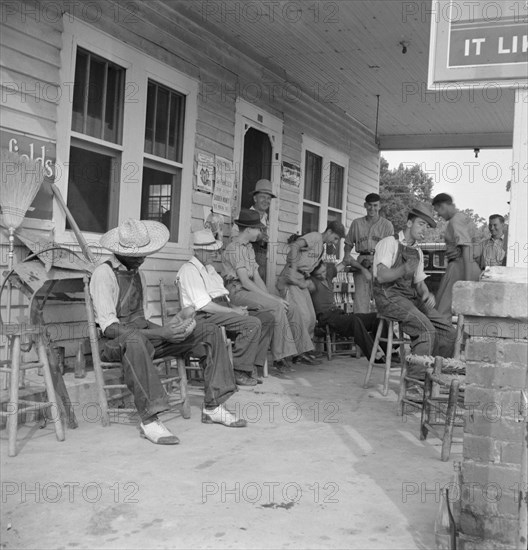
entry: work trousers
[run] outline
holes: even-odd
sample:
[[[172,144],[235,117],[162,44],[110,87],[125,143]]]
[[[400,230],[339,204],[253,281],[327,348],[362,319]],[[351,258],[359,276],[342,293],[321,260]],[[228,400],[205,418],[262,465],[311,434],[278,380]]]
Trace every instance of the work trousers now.
[[[297,354],[297,350],[288,315],[284,306],[280,303],[276,297],[268,296],[255,292],[245,290],[239,282],[233,282],[228,285],[231,303],[235,305],[259,308],[259,312],[269,312],[273,317],[273,334],[271,340],[271,348],[273,359],[277,361]]]
[[[314,349],[313,338],[316,321],[316,317],[310,293],[308,289],[302,289],[295,285],[290,284],[282,287],[280,291],[281,297],[287,300],[289,305],[288,317],[296,346],[298,354],[309,352]]]
[[[341,310],[333,310],[318,315],[318,321],[322,326],[327,325],[339,335],[347,337],[353,337],[355,343],[361,350],[364,356],[370,358],[379,321],[375,313],[358,314],[354,313],[345,313]],[[386,351],[386,344],[381,342],[381,346],[384,352]],[[386,326],[382,335],[386,337],[387,331]]]
[[[131,324],[129,331],[122,333],[118,338],[112,339],[101,338],[101,360],[112,362],[121,362],[123,370],[125,383],[133,395],[136,408],[142,420],[169,409],[168,398],[152,360],[169,356],[184,356],[191,355],[198,359],[204,372],[205,407],[212,408],[222,404],[237,390],[233,372],[220,328],[213,323],[197,320],[196,328],[186,340],[178,343],[172,343],[157,337],[147,337]]]
[[[417,355],[440,356],[448,358],[453,356],[456,337],[456,331],[453,327],[450,318],[449,321],[434,308],[427,308],[419,297],[411,299],[396,294],[388,289],[381,289],[375,293],[376,305],[380,314],[392,320],[399,322],[403,331],[410,336],[412,353]]]
[[[203,311],[197,313],[197,318],[225,327],[228,337],[233,340],[233,366],[235,370],[244,371],[252,375],[255,365],[263,367],[267,358],[267,354],[273,332],[273,315],[269,312],[264,311],[250,312],[247,317],[234,312],[228,313],[212,313]]]
[[[353,303],[354,313],[370,313],[370,302],[372,298],[372,282],[367,280],[361,271],[353,272],[354,284],[354,298]]]
[[[439,313],[450,320],[452,315],[452,305],[453,287],[456,282],[464,280],[472,281],[478,281],[480,277],[481,271],[479,264],[474,260],[470,263],[468,278],[464,279],[464,266],[463,259],[459,257],[455,260],[449,262],[447,266],[446,271],[442,277],[436,296],[436,308]]]

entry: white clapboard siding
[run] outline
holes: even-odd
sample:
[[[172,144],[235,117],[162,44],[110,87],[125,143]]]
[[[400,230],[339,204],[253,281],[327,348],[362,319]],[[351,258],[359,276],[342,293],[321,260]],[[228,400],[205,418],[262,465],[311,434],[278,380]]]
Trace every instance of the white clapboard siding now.
[[[335,109],[332,104],[316,101],[312,94],[304,93],[293,99],[281,93],[272,98],[267,92],[255,98],[250,91],[265,82],[289,85],[289,75],[260,58],[250,56],[244,51],[224,42],[221,36],[212,33],[186,10],[178,9],[178,5],[156,0],[123,2],[115,0],[79,0],[62,4],[67,16],[96,12],[101,15],[92,23],[94,27],[115,37],[198,81],[198,97],[194,154],[199,151],[230,159],[234,159],[236,99],[241,96],[260,109],[283,120],[282,161],[303,165],[301,157],[303,134],[318,140],[349,156],[347,189],[346,222],[347,228],[354,218],[364,214],[363,201],[366,194],[378,189],[379,154],[373,135],[362,126]],[[3,108],[1,124],[5,128],[29,133],[41,138],[56,140],[57,101],[61,89],[59,79],[62,23],[41,17],[38,23],[28,16],[23,23],[20,17],[10,17],[2,26],[3,55],[0,69],[5,88],[7,81],[20,88],[21,94],[10,94]],[[150,257],[143,266],[146,277],[148,303],[155,322],[160,322],[159,279],[171,285],[180,266],[192,254],[189,250],[174,257],[162,252]],[[298,192],[280,187],[277,202],[279,226],[275,258],[277,272],[281,270],[287,253],[286,241],[290,234],[297,232],[300,222],[302,198]],[[76,339],[83,336],[83,311],[76,306],[55,304],[48,309],[46,320],[52,323],[59,319],[63,322],[60,345],[67,341],[67,355],[75,353]],[[204,207],[211,207],[211,194],[193,191],[191,204],[182,204],[180,208],[191,208],[191,231],[202,227]],[[47,3],[29,1],[20,4],[29,8],[36,6],[42,11]],[[12,301],[18,312],[24,310],[24,299]],[[37,101],[39,87],[49,92],[41,101]],[[227,239],[231,225],[227,220],[223,231]],[[72,317],[63,315],[63,308],[70,308]]]

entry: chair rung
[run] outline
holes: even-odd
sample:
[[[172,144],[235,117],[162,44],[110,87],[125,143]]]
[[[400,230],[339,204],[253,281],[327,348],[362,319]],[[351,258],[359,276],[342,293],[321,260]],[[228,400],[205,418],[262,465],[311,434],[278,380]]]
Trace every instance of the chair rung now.
[[[105,391],[107,389],[122,389],[127,388],[126,384],[105,384],[104,387]]]
[[[18,414],[23,413],[30,411],[36,411],[40,410],[45,409],[51,406],[51,402],[39,402],[25,401],[19,400],[18,405],[17,412]],[[6,417],[12,414],[12,412],[4,411],[0,411],[0,417]]]

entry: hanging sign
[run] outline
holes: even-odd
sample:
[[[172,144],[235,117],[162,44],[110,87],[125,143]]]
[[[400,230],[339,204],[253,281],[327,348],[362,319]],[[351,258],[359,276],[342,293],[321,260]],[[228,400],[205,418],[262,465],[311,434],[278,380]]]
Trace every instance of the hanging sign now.
[[[528,9],[526,4],[517,0],[503,0],[499,2],[490,2],[486,0],[476,0],[469,2],[458,0],[434,0],[431,21],[431,33],[429,63],[429,89],[436,89],[440,85],[455,85],[461,88],[482,87],[516,87],[528,85]]]

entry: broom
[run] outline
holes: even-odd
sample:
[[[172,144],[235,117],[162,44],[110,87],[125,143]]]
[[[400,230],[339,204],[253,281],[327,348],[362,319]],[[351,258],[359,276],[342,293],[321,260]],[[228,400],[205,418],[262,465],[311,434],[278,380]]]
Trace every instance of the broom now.
[[[21,224],[29,207],[34,199],[41,185],[45,175],[42,163],[28,159],[3,148],[0,153],[1,174],[0,185],[0,222],[9,230],[8,270],[12,271],[14,260],[14,239],[15,231]],[[11,306],[11,287],[9,283],[6,306],[8,323],[10,322]]]

